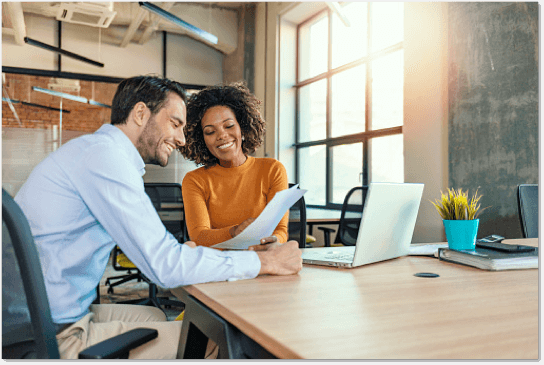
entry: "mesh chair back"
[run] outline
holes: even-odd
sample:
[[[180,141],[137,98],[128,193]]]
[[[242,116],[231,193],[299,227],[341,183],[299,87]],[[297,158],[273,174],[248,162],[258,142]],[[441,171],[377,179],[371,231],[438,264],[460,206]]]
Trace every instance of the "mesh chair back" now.
[[[364,203],[368,189],[368,185],[362,187],[358,186],[351,189],[346,196],[343,203],[339,225],[339,229],[335,239],[335,243],[341,243],[348,246],[354,246],[356,243],[363,211]]]
[[[522,184],[518,186],[518,205],[520,221],[523,235],[524,238],[538,238],[538,184]]]
[[[299,248],[304,248],[306,245],[306,207],[304,197],[302,197],[289,209],[288,235],[288,239],[297,241],[299,244]],[[289,183],[290,188],[296,184]]]
[[[59,359],[59,354],[55,327],[53,323],[47,296],[40,262],[28,222],[21,209],[8,193],[2,188],[2,218],[3,222],[2,233],[2,328],[2,358]]]
[[[183,203],[181,187],[181,184],[177,183],[145,183],[144,186],[146,192],[152,201],[155,208],[161,216],[161,219],[167,230],[171,233],[181,242],[188,240],[188,236],[184,218]]]

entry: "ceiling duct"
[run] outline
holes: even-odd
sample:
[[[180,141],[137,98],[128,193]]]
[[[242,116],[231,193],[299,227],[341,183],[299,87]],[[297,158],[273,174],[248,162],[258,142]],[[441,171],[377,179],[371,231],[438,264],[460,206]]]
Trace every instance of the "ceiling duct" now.
[[[62,21],[96,27],[106,28],[109,26],[116,14],[113,10],[113,2],[83,2],[69,3],[61,2],[58,10],[56,19]]]

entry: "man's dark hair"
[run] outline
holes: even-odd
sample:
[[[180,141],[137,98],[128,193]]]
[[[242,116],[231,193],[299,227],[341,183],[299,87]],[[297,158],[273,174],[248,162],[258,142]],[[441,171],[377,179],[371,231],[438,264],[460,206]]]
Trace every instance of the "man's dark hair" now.
[[[138,76],[136,77],[128,78],[124,80],[119,84],[112,102],[111,119],[111,124],[125,124],[130,113],[134,106],[139,102],[144,102],[150,110],[152,115],[155,115],[164,105],[169,93],[173,92],[179,95],[185,103],[187,101],[186,92],[180,83],[164,78],[153,76]]]

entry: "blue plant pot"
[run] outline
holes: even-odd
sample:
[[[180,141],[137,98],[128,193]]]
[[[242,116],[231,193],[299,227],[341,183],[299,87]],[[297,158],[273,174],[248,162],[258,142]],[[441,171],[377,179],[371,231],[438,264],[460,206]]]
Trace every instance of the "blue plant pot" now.
[[[443,220],[448,246],[450,249],[459,250],[474,250],[478,230],[479,218],[474,220]]]

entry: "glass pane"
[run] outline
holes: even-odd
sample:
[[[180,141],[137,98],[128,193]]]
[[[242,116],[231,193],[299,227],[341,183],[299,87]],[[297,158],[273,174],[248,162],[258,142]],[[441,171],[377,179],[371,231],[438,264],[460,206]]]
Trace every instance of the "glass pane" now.
[[[326,106],[327,84],[327,80],[325,79],[305,86],[299,89],[299,109],[298,138],[299,142],[313,141],[327,138],[326,137]]]
[[[384,57],[375,60],[372,64],[372,106],[371,129],[373,130],[403,125],[403,102],[404,66],[403,50],[400,50]]]
[[[371,172],[370,181],[375,182],[404,182],[404,165],[403,142],[403,134],[398,134],[389,136],[374,138],[371,141]]]
[[[321,18],[304,25],[300,28],[299,43],[299,81],[301,81],[315,76],[327,71],[328,45],[328,15],[326,15]]]
[[[299,166],[300,188],[309,190],[304,195],[306,204],[325,205],[326,199],[326,192],[325,188],[326,184],[326,149],[324,145],[301,148],[299,151]]]
[[[331,121],[332,125],[331,130],[331,136],[334,137],[357,133],[365,131],[365,93],[366,65],[362,65],[337,74],[332,77],[332,103],[331,107],[332,114]]]
[[[363,154],[362,143],[351,144],[336,146],[331,148],[332,156],[332,177],[333,193],[332,202],[335,203],[342,204],[347,193],[353,187],[362,185],[362,181],[360,177],[362,170]]]
[[[372,18],[372,50],[377,51],[393,45],[404,40],[404,4],[401,2],[373,2],[371,10]]]
[[[336,14],[332,14],[332,67],[335,68],[363,57],[367,55],[368,40],[367,29],[367,3],[363,2],[353,2],[343,7],[342,11],[349,23],[348,28]]]

